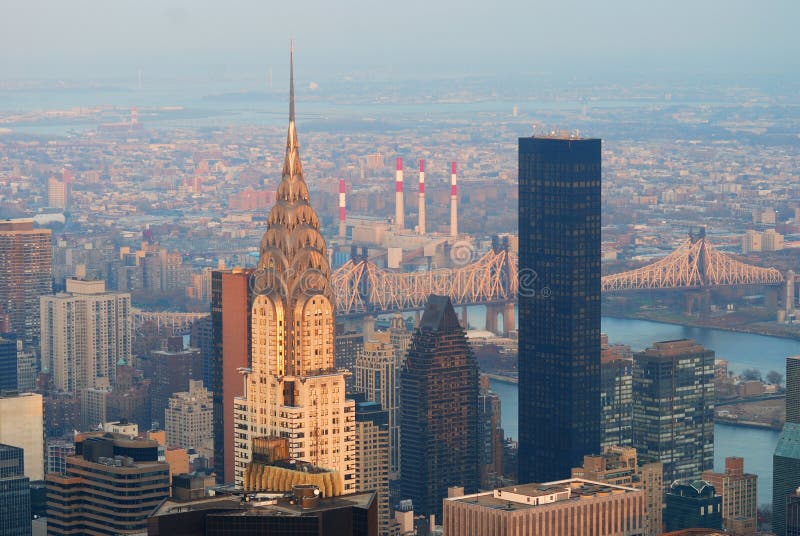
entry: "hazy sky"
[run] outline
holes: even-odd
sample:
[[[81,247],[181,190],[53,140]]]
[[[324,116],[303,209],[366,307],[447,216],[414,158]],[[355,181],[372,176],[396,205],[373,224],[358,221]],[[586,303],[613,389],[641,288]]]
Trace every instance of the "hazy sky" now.
[[[404,77],[412,71],[422,75],[473,72],[481,74],[544,71],[570,75],[589,68],[601,72],[752,72],[793,73],[800,67],[800,39],[796,30],[800,16],[799,0],[406,0],[390,2],[371,0],[0,0],[0,77],[39,76],[111,76],[133,72],[141,65],[147,73],[222,73],[229,77],[252,71],[264,72],[271,66],[284,70],[288,37],[293,34],[298,59],[302,59],[304,68],[337,75],[355,69]]]

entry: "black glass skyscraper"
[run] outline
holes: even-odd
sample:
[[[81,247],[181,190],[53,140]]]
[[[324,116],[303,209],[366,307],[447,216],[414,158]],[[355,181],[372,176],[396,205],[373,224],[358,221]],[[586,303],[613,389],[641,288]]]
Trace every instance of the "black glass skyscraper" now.
[[[601,140],[566,137],[519,138],[519,259],[520,281],[519,312],[519,482],[542,482],[569,478],[571,467],[581,466],[584,454],[598,453],[601,439],[600,406],[600,340]]]
[[[426,515],[435,514],[439,520],[442,512],[442,499],[446,497],[449,486],[463,486],[468,494],[477,492],[479,471],[478,440],[478,368],[476,359],[448,297],[431,295],[417,330],[414,334],[401,375],[401,489],[403,497],[412,499],[415,511]]]

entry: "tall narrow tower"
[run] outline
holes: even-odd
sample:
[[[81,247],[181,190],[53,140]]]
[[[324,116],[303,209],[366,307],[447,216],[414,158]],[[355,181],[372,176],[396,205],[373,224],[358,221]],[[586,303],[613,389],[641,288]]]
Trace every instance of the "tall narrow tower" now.
[[[450,235],[454,237],[458,235],[458,221],[457,190],[457,184],[456,163],[454,160],[451,164],[451,192],[450,215]]]
[[[339,184],[339,228],[338,233],[340,238],[344,238],[346,235],[346,187],[344,179],[340,179]]]
[[[426,234],[425,193],[425,161],[420,159],[419,164],[419,204],[418,209],[419,213],[418,228],[418,232],[421,236]]]
[[[526,288],[519,298],[519,482],[542,482],[568,478],[571,468],[581,464],[585,455],[599,452],[601,436],[600,381],[600,260],[601,140],[563,137],[519,138],[519,268],[536,276],[537,288]]]
[[[396,206],[395,223],[400,231],[404,229],[404,213],[403,176],[403,163],[402,158],[397,158],[396,163],[396,177],[395,181],[396,189]]]
[[[255,296],[251,311],[252,335],[251,368],[245,371],[245,395],[236,400],[235,420],[237,429],[235,483],[242,486],[245,471],[252,458],[252,445],[255,437],[289,437],[289,457],[294,460],[301,459],[336,472],[335,477],[346,494],[355,490],[355,428],[354,401],[345,399],[345,373],[336,370],[334,364],[334,298],[329,281],[330,273],[325,242],[319,231],[319,219],[311,204],[300,161],[295,119],[293,64],[291,57],[290,112],[285,161],[275,204],[268,216],[268,227],[261,241],[259,263],[250,283]]]

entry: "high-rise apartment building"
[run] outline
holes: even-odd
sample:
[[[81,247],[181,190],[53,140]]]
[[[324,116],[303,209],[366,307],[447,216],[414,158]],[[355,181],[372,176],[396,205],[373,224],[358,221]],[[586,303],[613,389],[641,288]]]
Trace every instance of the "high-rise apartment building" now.
[[[188,450],[192,448],[196,450],[198,454],[209,459],[213,458],[213,406],[211,392],[204,388],[202,381],[189,380],[189,391],[176,393],[169,399],[165,414],[166,441],[168,445],[180,447]]]
[[[382,409],[379,402],[364,399],[363,395],[357,395],[355,399],[356,429],[356,492],[374,491],[377,493],[379,534],[388,534],[390,510],[389,505],[389,413]]]
[[[240,369],[250,367],[251,326],[251,312],[254,295],[249,288],[253,269],[233,269],[231,270],[216,270],[212,272],[212,291],[211,310],[213,365],[211,371],[211,387],[214,410],[214,463],[218,481],[226,483],[234,482],[234,444],[236,440],[236,433],[234,425],[234,403],[236,398],[242,396],[244,391]]]
[[[76,455],[66,457],[66,473],[58,474],[52,473],[47,476],[47,502],[48,534],[55,536],[63,535],[110,536],[142,534],[146,531],[147,518],[156,506],[170,495],[170,472],[168,463],[158,461],[158,445],[154,440],[132,439],[124,435],[105,432],[96,432],[76,436]]]
[[[104,282],[69,279],[66,283],[66,292],[50,296],[41,297],[41,335],[40,343],[42,368],[50,371],[55,385],[59,390],[76,392],[96,385],[98,378],[107,378],[113,385],[117,363],[130,364],[132,339],[131,294],[106,291]]]
[[[28,536],[32,534],[31,522],[32,518],[31,511],[31,502],[30,481],[28,477],[24,475],[24,454],[21,448],[0,443],[0,534],[7,536]]]
[[[523,482],[559,480],[568,477],[573,466],[580,465],[585,454],[599,453],[601,438],[600,375],[600,242],[601,140],[569,137],[532,137],[519,139],[519,266],[520,272],[519,323],[519,479]]]
[[[603,455],[585,455],[583,466],[572,469],[572,478],[577,478],[621,486],[631,487],[642,490],[644,494],[644,514],[642,535],[647,536],[658,536],[662,530],[663,486],[663,468],[661,462],[646,463],[640,465],[637,461],[636,450],[630,447],[613,446],[604,448]]]
[[[88,431],[95,430],[103,423],[109,421],[108,402],[112,391],[107,378],[100,377],[95,381],[96,385],[92,387],[88,387],[81,390],[78,395],[78,421],[80,425],[80,431]]]
[[[633,488],[579,479],[567,479],[553,482],[524,484],[496,489],[492,491],[444,499],[443,534],[465,536],[483,536],[487,535],[506,536],[521,534],[556,536],[592,535],[601,536],[639,535],[643,533],[644,508],[642,491]]]
[[[479,475],[478,438],[478,369],[476,359],[449,298],[445,296],[431,295],[413,339],[401,375],[400,425],[401,429],[401,490],[403,497],[412,499],[416,513],[441,515],[443,498],[447,496],[447,489],[452,486],[461,486],[469,493],[477,492]]]
[[[253,275],[252,290],[255,294],[251,311],[251,366],[244,374],[245,393],[235,400],[235,420],[236,432],[234,482],[242,485],[247,466],[251,460],[253,439],[272,436],[289,438],[289,457],[293,460],[305,460],[317,466],[333,470],[343,482],[344,493],[351,493],[355,487],[355,426],[354,401],[346,399],[345,373],[336,369],[334,358],[335,308],[325,241],[320,233],[319,218],[311,205],[300,159],[294,107],[294,83],[291,75],[290,112],[285,159],[276,202],[267,218],[268,227],[262,238],[258,266]]]
[[[501,401],[500,397],[489,389],[488,378],[482,377],[477,404],[478,410],[479,465],[480,475],[480,488],[489,489],[501,484],[503,473],[503,455],[504,433],[502,428]]]
[[[40,326],[40,296],[52,294],[52,248],[51,231],[47,229],[34,229],[33,220],[29,219],[0,221],[0,327],[4,318],[8,318],[11,332],[15,333],[18,338],[30,343],[38,342]]]
[[[633,370],[633,444],[641,460],[646,462],[661,461],[664,466],[664,480],[665,486],[677,479],[699,479],[703,471],[713,469],[714,435],[714,352],[688,339],[655,342],[652,347],[635,354]]]
[[[388,414],[390,460],[390,473],[394,480],[399,475],[400,461],[399,445],[400,441],[399,414],[399,385],[400,363],[397,358],[388,332],[376,332],[364,344],[363,350],[356,359],[355,368],[355,391],[364,394],[367,400],[378,402]]]
[[[43,417],[43,399],[41,394],[25,393],[17,395],[0,396],[0,443],[21,448],[24,452],[24,474],[32,481],[39,481],[44,479],[44,440]]]
[[[702,479],[713,486],[718,494],[722,495],[722,510],[723,526],[730,531],[737,520],[748,519],[755,525],[757,513],[757,484],[758,476],[754,474],[748,474],[744,472],[744,459],[740,457],[726,457],[724,473],[716,473],[710,470],[703,472]]]
[[[48,206],[52,208],[57,208],[63,210],[67,210],[70,208],[71,198],[71,183],[64,180],[60,180],[55,177],[49,177],[47,185],[47,190]]]

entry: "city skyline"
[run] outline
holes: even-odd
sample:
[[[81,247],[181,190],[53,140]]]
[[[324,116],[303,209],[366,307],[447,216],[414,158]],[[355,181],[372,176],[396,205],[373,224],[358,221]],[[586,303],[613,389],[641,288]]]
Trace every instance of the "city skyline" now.
[[[645,7],[628,0],[597,6],[578,2],[424,5],[416,0],[397,9],[347,0],[339,5],[276,6],[155,3],[101,10],[94,0],[36,13],[48,0],[12,8],[17,23],[0,22],[0,63],[6,40],[25,50],[0,75],[0,250],[0,368],[9,375],[0,391],[0,443],[22,448],[32,517],[52,516],[56,533],[83,521],[81,512],[95,509],[123,531],[124,519],[82,494],[110,472],[149,471],[157,462],[160,521],[136,510],[136,525],[174,523],[172,504],[191,517],[208,495],[257,522],[336,504],[371,536],[407,535],[416,516],[420,536],[437,526],[483,536],[473,523],[514,523],[538,533],[579,530],[569,516],[623,523],[657,536],[662,521],[676,529],[704,523],[736,532],[788,528],[792,499],[783,501],[798,482],[798,357],[800,353],[800,87],[791,24],[800,7],[782,1],[762,8],[739,0]],[[692,515],[700,505],[710,505],[705,520]],[[152,485],[131,483],[131,498]],[[65,31],[41,36],[57,21]],[[262,493],[282,495],[265,506]]]

